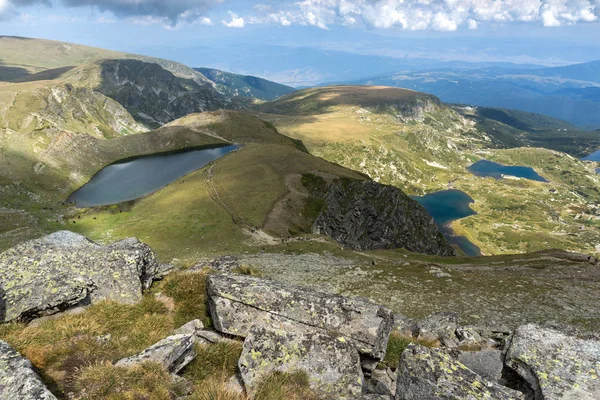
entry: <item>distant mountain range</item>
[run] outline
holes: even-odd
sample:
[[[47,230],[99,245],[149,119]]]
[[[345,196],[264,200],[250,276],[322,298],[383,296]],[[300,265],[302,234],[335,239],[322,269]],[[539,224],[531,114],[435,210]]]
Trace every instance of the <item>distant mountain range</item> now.
[[[561,67],[545,68],[528,66],[522,69],[511,67],[496,66],[474,69],[463,63],[457,63],[455,67],[450,65],[444,68],[425,69],[420,71],[401,70],[397,72],[341,83],[346,84],[395,86],[435,94],[444,102],[491,107],[507,108],[543,114],[567,121],[581,128],[594,129],[600,127],[600,61],[585,63]]]
[[[274,100],[284,95],[295,91],[297,89],[253,76],[240,75],[209,68],[194,68],[199,72],[217,84],[221,91],[225,92],[234,97],[243,97],[254,98],[264,100]]]

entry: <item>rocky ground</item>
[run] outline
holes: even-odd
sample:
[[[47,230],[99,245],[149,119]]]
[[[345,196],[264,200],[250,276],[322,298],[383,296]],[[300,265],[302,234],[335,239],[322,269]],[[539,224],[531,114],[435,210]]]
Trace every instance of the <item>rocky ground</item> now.
[[[99,246],[79,234],[63,231],[23,244],[0,255],[0,302],[4,324],[0,324],[0,398],[32,400],[107,398],[187,399],[224,398],[236,400],[331,399],[365,400],[440,399],[596,399],[600,394],[600,336],[596,333],[585,333],[561,323],[523,324],[508,328],[483,315],[476,318],[477,323],[467,323],[454,312],[438,312],[416,320],[368,299],[323,292],[336,286],[320,285],[319,290],[254,276],[258,271],[242,264],[236,257],[223,257],[185,268],[158,263],[151,248],[133,238],[107,246]],[[154,300],[176,310],[181,299],[168,290],[170,276],[178,276],[181,284],[203,277],[184,301],[206,305],[206,326],[201,319],[184,318],[155,342],[143,341],[130,350],[105,353],[114,343],[128,340],[126,331],[114,337],[109,333],[90,338],[92,347],[80,347],[94,327],[82,323],[88,314],[123,303],[132,308]],[[304,277],[315,275],[306,265],[331,266],[328,276],[349,274],[364,280],[353,261],[337,257],[307,254],[293,258],[288,255],[264,254],[246,258],[273,274],[275,264],[303,268]],[[42,332],[49,323],[62,327],[63,332],[54,331],[57,341],[70,330],[69,347],[63,350],[88,353],[86,361],[67,358],[62,362],[63,373],[51,375],[43,352],[54,351],[50,344],[41,354],[32,352],[32,345],[43,342]],[[228,354],[216,360],[217,365],[230,357],[236,364],[224,371],[218,388],[207,384],[203,364],[212,363],[209,353],[230,349]],[[537,257],[551,263],[562,260],[583,273],[587,268],[597,270],[596,260],[579,255],[556,252]],[[452,268],[428,267],[426,273],[439,279],[461,280],[469,269],[457,264]],[[86,274],[89,265],[94,265],[96,274]],[[157,284],[166,292],[152,291]],[[145,319],[154,313],[146,307]],[[10,325],[7,321],[21,321],[21,325]],[[166,279],[165,286],[153,282]],[[118,314],[113,314],[114,323],[120,320]],[[17,349],[33,358],[26,359]],[[289,269],[280,275],[290,277]]]

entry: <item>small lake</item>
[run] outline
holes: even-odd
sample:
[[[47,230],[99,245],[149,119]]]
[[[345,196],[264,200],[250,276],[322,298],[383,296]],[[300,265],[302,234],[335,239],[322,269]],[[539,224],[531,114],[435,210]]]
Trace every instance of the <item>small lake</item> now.
[[[116,204],[137,199],[143,196],[156,191],[166,186],[170,183],[239,148],[239,144],[214,148],[193,149],[180,152],[150,155],[122,161],[109,165],[94,175],[90,181],[75,192],[68,198],[67,202],[73,202],[79,207],[90,207]]]
[[[467,217],[477,213],[469,207],[474,201],[469,195],[459,190],[446,190],[432,193],[421,197],[413,196],[412,198],[424,206],[437,223],[441,231],[450,243],[456,245],[468,256],[481,256],[481,250],[464,236],[456,236],[450,226],[453,221]]]
[[[481,160],[467,168],[471,173],[477,176],[484,177],[492,177],[496,179],[502,179],[504,175],[507,175],[542,182],[549,182],[541,176],[531,167],[519,166],[508,166],[485,160]]]
[[[597,151],[593,153],[588,156],[585,157],[581,160],[590,161],[596,161],[600,162],[600,150]]]

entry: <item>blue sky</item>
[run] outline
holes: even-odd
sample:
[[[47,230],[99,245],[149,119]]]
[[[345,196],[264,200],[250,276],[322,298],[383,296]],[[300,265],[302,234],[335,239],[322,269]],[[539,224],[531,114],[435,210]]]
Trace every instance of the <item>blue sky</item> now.
[[[476,62],[487,61],[559,65],[600,59],[600,0],[260,0],[256,1],[216,0],[0,0],[0,24],[2,34],[53,39],[174,59],[193,66],[220,67],[234,72],[251,73],[282,81],[296,79],[300,82],[321,79],[317,75],[332,75],[312,65],[329,60],[334,68],[343,67],[344,63],[379,63],[382,72],[396,60],[418,59],[448,61],[457,60]],[[354,58],[336,52],[350,53]]]

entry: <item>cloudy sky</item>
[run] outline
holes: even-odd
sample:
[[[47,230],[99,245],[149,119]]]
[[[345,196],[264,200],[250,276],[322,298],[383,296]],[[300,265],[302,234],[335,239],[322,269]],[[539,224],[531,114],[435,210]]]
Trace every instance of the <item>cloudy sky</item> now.
[[[600,59],[600,0],[269,0],[0,0],[0,34],[53,39],[170,58],[197,66],[211,66],[272,77],[278,74],[318,75],[323,72],[310,64],[318,63],[322,52],[342,52],[356,63],[382,62],[387,63],[395,59],[426,59],[474,61],[499,61],[556,65]],[[337,55],[334,66],[342,62]]]

